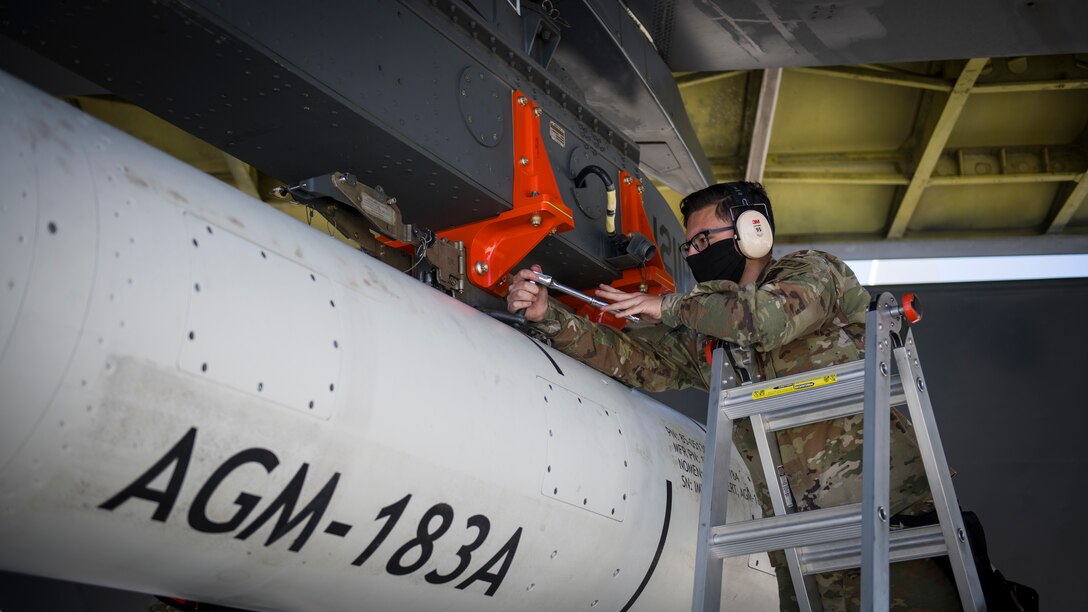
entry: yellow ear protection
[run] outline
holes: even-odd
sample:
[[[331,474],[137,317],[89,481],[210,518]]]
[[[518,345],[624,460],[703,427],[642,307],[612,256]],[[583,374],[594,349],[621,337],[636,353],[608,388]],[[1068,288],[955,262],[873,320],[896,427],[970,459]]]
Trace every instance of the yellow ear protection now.
[[[729,216],[734,228],[734,238],[737,251],[748,259],[759,259],[769,254],[773,246],[773,231],[769,208],[766,202],[756,202],[748,188],[749,183],[735,182],[725,185],[733,202],[729,209]]]

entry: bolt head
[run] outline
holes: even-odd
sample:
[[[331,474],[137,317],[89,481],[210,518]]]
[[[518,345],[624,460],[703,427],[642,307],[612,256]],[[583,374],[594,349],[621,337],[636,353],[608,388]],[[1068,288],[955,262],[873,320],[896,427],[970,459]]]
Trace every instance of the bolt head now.
[[[639,287],[639,291],[642,293],[646,293],[648,290],[648,284],[644,283],[640,283]]]
[[[533,109],[533,113],[535,117],[539,117],[541,116],[543,111],[540,107],[537,107]]]
[[[638,193],[640,193],[640,194],[644,193],[644,187],[641,185],[640,184],[637,188]]]
[[[540,227],[542,224],[542,219],[541,215],[537,213],[538,214],[533,214],[530,218],[530,224],[534,227]]]
[[[521,106],[526,106],[528,102],[528,98],[525,96],[519,96],[517,99],[517,103]]]
[[[963,528],[959,528],[958,530],[957,528],[957,538],[958,538],[960,542],[966,542],[966,536],[965,532]]]
[[[519,160],[519,164],[523,166],[525,166],[529,164],[529,159],[526,157],[521,157]]]
[[[489,269],[488,264],[484,261],[477,261],[474,266],[474,269],[477,274],[482,275],[487,273]]]

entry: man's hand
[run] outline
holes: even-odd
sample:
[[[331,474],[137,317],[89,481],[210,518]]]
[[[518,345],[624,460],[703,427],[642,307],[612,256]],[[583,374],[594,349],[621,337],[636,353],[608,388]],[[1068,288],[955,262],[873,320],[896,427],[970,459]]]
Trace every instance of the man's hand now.
[[[620,291],[608,285],[601,284],[596,291],[597,296],[612,303],[600,308],[605,311],[610,312],[620,317],[624,317],[632,315],[639,315],[641,319],[654,323],[660,322],[661,316],[662,296],[640,293],[629,293]]]
[[[521,309],[525,309],[524,315],[527,321],[538,322],[543,319],[548,307],[548,293],[546,288],[531,281],[536,280],[536,273],[542,272],[542,268],[538,265],[533,265],[530,270],[523,269],[513,276],[511,282],[507,296],[507,308],[509,312],[514,313]]]

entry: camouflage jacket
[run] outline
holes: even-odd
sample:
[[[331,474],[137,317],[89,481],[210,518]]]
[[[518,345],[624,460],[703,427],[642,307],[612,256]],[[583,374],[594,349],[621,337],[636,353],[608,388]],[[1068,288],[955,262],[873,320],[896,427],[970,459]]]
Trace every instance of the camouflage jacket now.
[[[639,327],[623,332],[591,322],[552,304],[535,329],[551,339],[553,347],[629,385],[650,391],[689,387],[708,388],[710,367],[705,358],[706,342],[716,339],[727,340],[736,360],[766,380],[864,358],[864,324],[870,296],[844,262],[827,253],[809,250],[792,253],[767,265],[757,282],[742,286],[730,281],[701,282],[691,293],[666,295],[662,305],[662,325]],[[803,510],[861,501],[861,418],[860,414],[777,433],[783,462],[797,504]],[[892,513],[918,508],[929,494],[911,423],[892,411]],[[771,510],[749,421],[736,422],[734,441],[750,467],[765,514]]]

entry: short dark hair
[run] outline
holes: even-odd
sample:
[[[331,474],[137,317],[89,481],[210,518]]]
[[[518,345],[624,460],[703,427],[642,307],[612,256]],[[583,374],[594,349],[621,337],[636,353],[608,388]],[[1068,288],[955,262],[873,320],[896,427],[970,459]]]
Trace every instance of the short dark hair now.
[[[685,227],[687,226],[690,216],[695,212],[713,205],[717,205],[716,214],[723,219],[730,219],[729,208],[735,205],[731,193],[729,185],[737,185],[748,192],[752,204],[764,204],[767,208],[767,216],[773,232],[774,226],[774,221],[769,198],[762,184],[753,182],[738,181],[734,183],[721,183],[710,186],[690,194],[681,201],[679,207]]]

